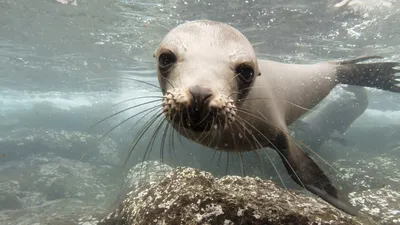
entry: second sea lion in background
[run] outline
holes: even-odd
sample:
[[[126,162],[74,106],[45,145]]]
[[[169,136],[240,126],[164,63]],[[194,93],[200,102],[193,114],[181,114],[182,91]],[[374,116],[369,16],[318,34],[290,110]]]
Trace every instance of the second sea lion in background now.
[[[295,137],[303,141],[314,151],[318,151],[322,144],[328,140],[333,140],[343,144],[347,144],[347,140],[345,139],[344,134],[354,121],[364,113],[368,106],[368,96],[365,88],[357,86],[347,85],[349,86],[341,86],[342,90],[337,94],[338,96],[325,102],[320,106],[316,108],[311,112],[300,119],[294,124],[294,129]]]

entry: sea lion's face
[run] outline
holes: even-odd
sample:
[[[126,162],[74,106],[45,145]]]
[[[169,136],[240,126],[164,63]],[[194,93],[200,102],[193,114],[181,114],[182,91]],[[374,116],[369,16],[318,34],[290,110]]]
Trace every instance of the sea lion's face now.
[[[259,72],[255,53],[251,44],[239,31],[228,25],[209,21],[196,21],[178,26],[169,32],[162,41],[154,56],[157,60],[158,79],[164,95],[163,108],[166,117],[176,128],[184,128],[194,132],[202,132],[221,129],[227,129],[230,123],[234,122],[237,110],[236,105],[239,100],[245,97]]]

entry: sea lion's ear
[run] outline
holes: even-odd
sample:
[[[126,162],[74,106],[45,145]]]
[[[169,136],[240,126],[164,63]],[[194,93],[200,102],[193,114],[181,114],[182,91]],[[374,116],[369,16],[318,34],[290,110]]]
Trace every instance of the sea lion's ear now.
[[[257,76],[261,76],[261,72],[260,71],[257,75]]]
[[[155,49],[152,56],[154,57],[152,58],[156,58],[156,53],[158,52],[159,48],[159,47],[156,49]]]
[[[350,204],[348,200],[338,194],[338,190],[334,187],[329,179],[314,161],[293,142],[291,138],[284,134],[280,134],[275,140],[274,144],[276,143],[277,150],[284,164],[286,169],[293,180],[301,186],[302,186],[314,194],[318,196],[333,206],[351,215],[356,216],[359,210]]]

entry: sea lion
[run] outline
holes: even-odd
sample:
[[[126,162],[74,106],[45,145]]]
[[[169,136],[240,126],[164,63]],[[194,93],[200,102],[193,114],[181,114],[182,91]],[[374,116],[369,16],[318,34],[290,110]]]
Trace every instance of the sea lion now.
[[[393,67],[400,66],[397,62],[358,63],[378,56],[363,57],[352,60],[323,62],[314,64],[289,64],[267,60],[258,59],[251,44],[243,34],[231,26],[220,22],[205,20],[198,20],[182,24],[170,30],[154,53],[157,63],[158,81],[164,97],[162,104],[165,117],[170,124],[182,135],[205,146],[218,150],[233,152],[245,152],[268,147],[276,150],[280,155],[285,167],[293,180],[332,205],[351,215],[357,215],[358,210],[340,195],[329,179],[315,162],[299,148],[298,144],[288,133],[288,126],[326,97],[337,84],[345,84],[372,87],[395,92],[400,92],[395,74],[400,71]]]
[[[310,112],[295,122],[293,132],[296,138],[302,140],[306,144],[314,151],[318,151],[322,144],[328,140],[333,140],[343,144],[349,144],[345,138],[344,134],[347,130],[366,110],[369,102],[367,93],[364,87],[346,85],[348,86],[342,86],[340,92],[338,88],[338,96],[328,101],[325,99],[323,104],[316,107]]]

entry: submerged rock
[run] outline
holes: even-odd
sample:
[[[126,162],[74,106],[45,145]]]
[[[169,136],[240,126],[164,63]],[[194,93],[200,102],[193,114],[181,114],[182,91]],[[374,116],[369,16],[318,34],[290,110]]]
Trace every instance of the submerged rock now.
[[[181,224],[298,224],[364,224],[341,212],[321,200],[301,194],[297,192],[283,189],[271,181],[248,177],[228,176],[219,179],[214,177],[209,173],[190,168],[179,167],[175,169],[161,181],[153,185],[149,185],[138,190],[128,193],[127,197],[116,210],[100,221],[99,225],[135,224],[172,224],[176,225]]]
[[[389,225],[400,224],[400,169],[398,163],[398,157],[392,152],[376,157],[367,158],[366,156],[358,160],[340,160],[335,163],[336,167],[338,167],[341,174],[338,174],[339,180],[343,185],[346,184],[351,188],[346,190],[350,192],[349,196],[353,205],[361,207],[361,211],[371,216],[373,220],[374,220],[380,224]]]
[[[144,186],[153,184],[163,179],[165,175],[172,171],[173,168],[165,164],[163,164],[157,161],[145,161],[138,164],[130,169],[124,181],[120,191],[118,199],[121,201],[123,201],[128,193],[132,190],[137,190]]]
[[[362,206],[361,211],[373,216],[373,218],[381,224],[388,225],[393,225],[400,224],[400,192],[396,191],[390,186],[386,186],[377,190],[367,190],[360,193],[354,192],[350,194],[351,202],[354,204]]]
[[[400,169],[397,165],[397,158],[389,156],[382,155],[377,157],[357,159],[337,160],[333,165],[338,169],[340,173],[336,174],[338,181],[349,186],[348,193],[353,191],[360,192],[372,189],[378,189],[383,187],[387,185],[390,185],[399,191],[400,191],[399,182],[400,184]]]

